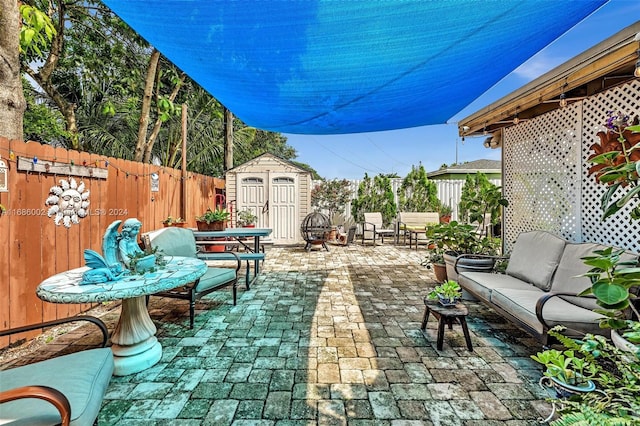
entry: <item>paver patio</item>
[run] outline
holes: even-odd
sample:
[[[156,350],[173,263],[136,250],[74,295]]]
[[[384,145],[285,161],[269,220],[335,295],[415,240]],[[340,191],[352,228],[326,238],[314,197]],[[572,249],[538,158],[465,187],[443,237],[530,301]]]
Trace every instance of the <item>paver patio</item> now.
[[[445,332],[444,350],[436,351],[436,321],[430,320],[426,334],[420,331],[425,295],[434,283],[432,273],[419,264],[424,252],[387,244],[375,247],[356,244],[345,247],[332,246],[330,252],[278,247],[269,249],[263,272],[248,292],[241,285],[237,307],[231,304],[231,291],[217,291],[198,302],[194,329],[190,331],[187,302],[153,297],[149,309],[165,353],[156,366],[135,375],[112,378],[98,420],[100,425],[412,425],[535,425],[551,411],[538,381],[542,369],[528,357],[540,349],[539,343],[481,304],[469,303],[469,325],[474,351],[469,353],[459,326]],[[44,349],[4,363],[3,368],[50,356],[52,351],[73,351],[100,338],[90,326],[83,326],[49,341]],[[112,331],[120,311],[117,302],[97,309]]]

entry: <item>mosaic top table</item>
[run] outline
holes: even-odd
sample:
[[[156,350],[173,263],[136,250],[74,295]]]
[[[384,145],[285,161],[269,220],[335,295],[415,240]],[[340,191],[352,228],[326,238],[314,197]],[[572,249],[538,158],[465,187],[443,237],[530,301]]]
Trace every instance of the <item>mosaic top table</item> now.
[[[146,306],[145,296],[161,291],[172,289],[195,281],[205,274],[207,267],[206,263],[199,259],[184,257],[165,257],[167,264],[161,269],[143,274],[125,276],[118,280],[98,284],[78,285],[88,267],[82,267],[57,274],[44,280],[38,287],[36,293],[40,299],[54,303],[91,303],[118,300],[122,299],[122,307],[119,321],[111,337],[115,366],[114,375],[121,376],[136,373],[154,365],[161,359],[162,347],[155,336],[156,328],[149,316]]]

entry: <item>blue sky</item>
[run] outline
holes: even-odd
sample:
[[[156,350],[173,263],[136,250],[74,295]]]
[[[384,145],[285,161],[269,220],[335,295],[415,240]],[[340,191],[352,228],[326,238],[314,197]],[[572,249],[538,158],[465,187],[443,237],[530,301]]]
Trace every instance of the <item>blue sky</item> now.
[[[572,58],[640,19],[640,0],[612,0],[522,65],[455,116],[445,125],[436,125],[381,132],[340,135],[304,135],[284,134],[288,139],[288,143],[298,151],[297,160],[311,165],[323,178],[337,178],[358,179],[363,177],[365,172],[371,175],[394,172],[403,178],[413,166],[421,162],[428,171],[436,170],[444,163],[472,161],[478,159],[500,159],[501,151],[483,148],[484,138],[467,138],[463,143],[457,135],[457,121],[515,90],[548,71]]]

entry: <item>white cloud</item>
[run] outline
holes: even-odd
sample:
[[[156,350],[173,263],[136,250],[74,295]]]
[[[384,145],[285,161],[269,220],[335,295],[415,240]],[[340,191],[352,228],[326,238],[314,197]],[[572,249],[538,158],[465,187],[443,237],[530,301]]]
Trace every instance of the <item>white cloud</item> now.
[[[560,58],[547,55],[543,52],[542,51],[518,67],[514,72],[515,75],[529,81],[539,77],[550,70],[567,60],[566,58]]]

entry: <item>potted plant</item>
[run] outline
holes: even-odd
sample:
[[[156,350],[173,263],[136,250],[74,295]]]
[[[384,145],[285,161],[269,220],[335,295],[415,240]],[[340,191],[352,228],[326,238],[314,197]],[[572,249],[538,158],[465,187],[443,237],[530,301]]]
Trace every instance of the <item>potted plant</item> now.
[[[595,384],[591,379],[598,371],[598,367],[583,356],[579,356],[579,352],[573,349],[567,349],[563,351],[555,349],[548,349],[531,356],[532,359],[545,366],[544,376],[550,378],[552,387],[555,389],[557,397],[562,398],[566,398],[581,392],[589,392],[595,390]]]
[[[446,265],[444,259],[444,253],[442,249],[436,247],[432,249],[429,249],[426,257],[421,263],[421,265],[425,266],[429,269],[433,269],[437,282],[441,283],[447,281],[447,276]]]
[[[175,226],[176,227],[182,227],[186,226],[186,221],[180,217],[175,218],[171,216],[169,216],[162,222],[165,227]]]
[[[451,221],[452,209],[449,205],[440,204],[439,209],[440,223],[448,223]]]
[[[492,271],[500,245],[500,239],[486,236],[481,238],[475,231],[475,226],[468,224],[462,224],[456,221],[452,221],[448,223],[431,225],[426,230],[427,244],[443,251],[443,255],[447,269],[447,275],[449,279],[457,280],[457,273],[454,267],[457,261],[459,271]],[[464,257],[458,260],[459,255]]]
[[[508,207],[508,202],[502,195],[501,188],[491,183],[483,173],[477,171],[476,175],[468,175],[462,189],[459,206],[459,214],[470,223],[476,223],[480,225],[479,233],[481,238],[490,236],[493,232],[489,233],[489,228],[485,226],[485,217],[490,217],[488,221],[492,227],[499,224],[501,220],[501,207]]]
[[[640,285],[640,270],[637,266],[637,260],[629,261],[621,261],[625,250],[609,248],[594,251],[594,255],[582,258],[584,263],[593,268],[583,275],[591,279],[592,285],[583,291],[579,296],[592,295],[596,297],[596,303],[602,308],[595,311],[605,316],[600,322],[600,328],[610,328],[613,341],[620,347],[626,347],[640,354],[640,347],[636,346],[640,341],[640,326],[637,320],[640,314],[634,303],[638,298],[630,290]],[[636,320],[630,320],[630,314],[634,315]],[[630,338],[624,343],[625,336]]]
[[[238,212],[237,219],[238,226],[243,227],[255,227],[255,224],[258,218],[251,210],[243,210]]]
[[[203,231],[220,230],[224,230],[226,226],[226,221],[230,218],[230,213],[224,209],[218,209],[213,210],[209,209],[203,214],[196,217],[197,224],[198,230]]]
[[[640,359],[637,355],[629,357],[612,345],[604,336],[588,334],[579,339],[571,339],[562,334],[563,327],[557,326],[548,332],[561,343],[566,350],[554,355],[548,355],[546,350],[531,358],[546,365],[552,365],[545,373],[546,377],[554,375],[559,383],[561,376],[575,376],[578,372],[588,384],[589,380],[595,384],[588,388],[597,388],[596,392],[580,392],[584,385],[573,393],[560,395],[556,392],[555,396],[565,398],[560,407],[560,417],[552,423],[553,425],[584,424],[623,425],[640,424],[640,365]],[[570,374],[567,370],[574,371]],[[541,359],[540,354],[544,354]]]
[[[450,307],[455,306],[462,297],[461,288],[457,282],[452,280],[448,280],[437,286],[430,292],[427,297],[432,300],[438,300],[440,304],[446,307]]]

